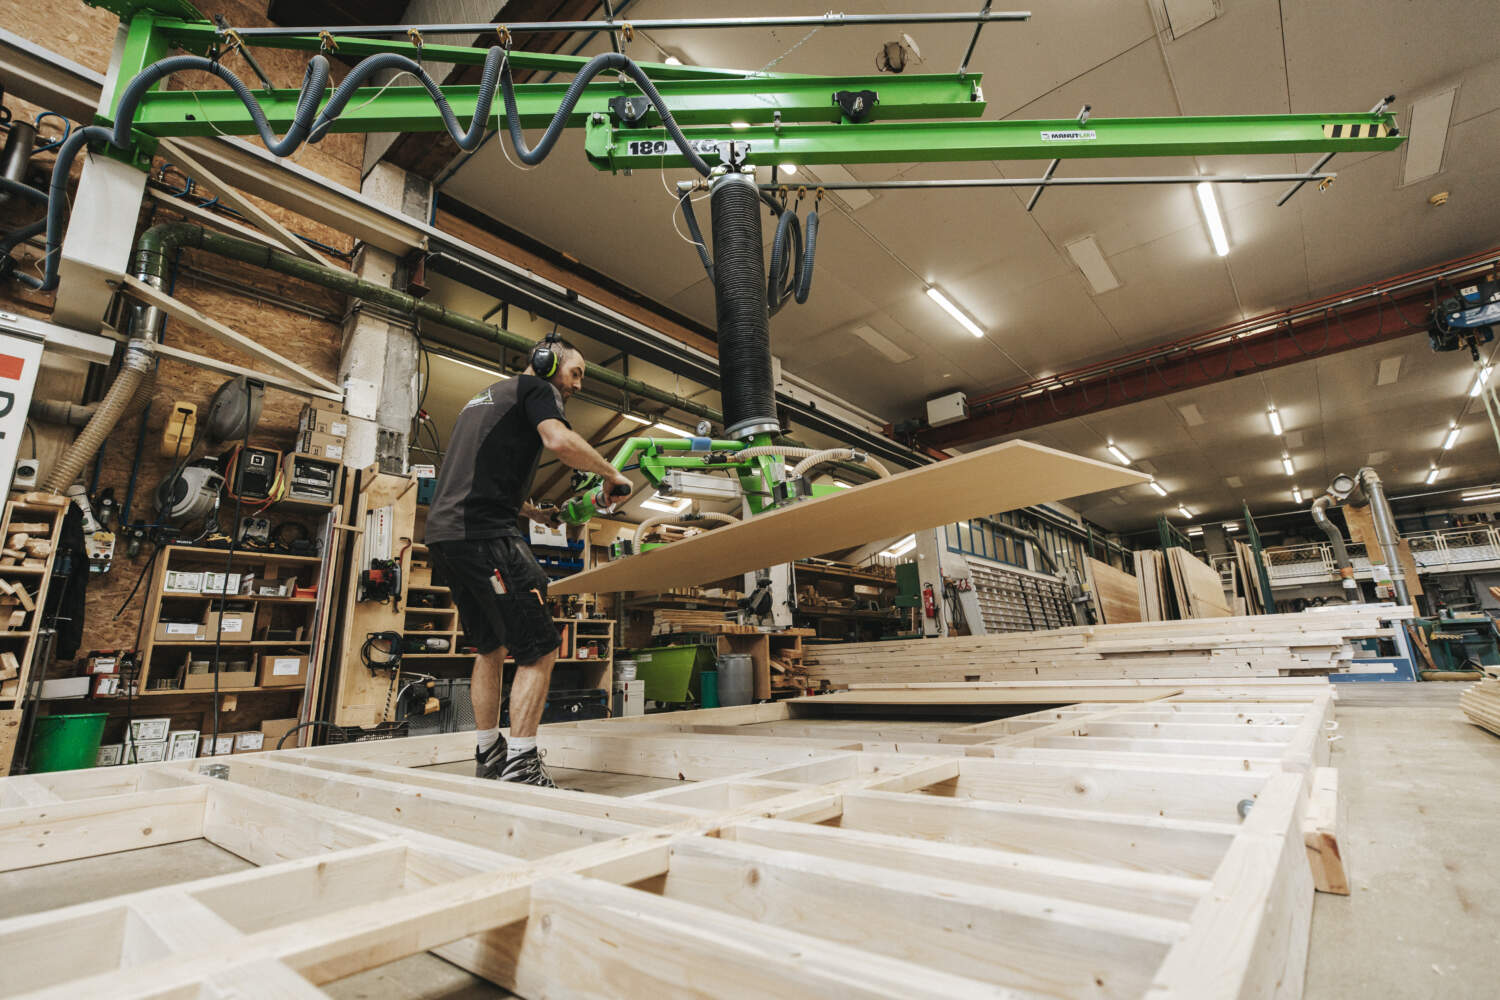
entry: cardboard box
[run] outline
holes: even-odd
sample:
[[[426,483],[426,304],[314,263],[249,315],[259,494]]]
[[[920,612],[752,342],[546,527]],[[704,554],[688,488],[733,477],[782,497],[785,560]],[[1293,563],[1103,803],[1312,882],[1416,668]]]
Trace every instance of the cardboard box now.
[[[341,403],[324,400],[315,400],[303,406],[299,419],[298,429],[302,432],[309,431],[346,439],[348,432],[348,418],[345,414]]]
[[[205,573],[198,571],[176,571],[168,570],[165,575],[163,587],[163,593],[174,593],[197,594],[202,592]]]
[[[238,573],[204,572],[201,593],[216,595],[224,594],[233,596],[240,593],[242,575]]]
[[[94,675],[91,696],[96,698],[105,697],[114,697],[120,695],[120,688],[121,678],[116,675]]]
[[[263,748],[263,734],[258,731],[247,731],[234,734],[233,754],[260,752]]]
[[[220,734],[216,740],[210,736],[201,736],[199,756],[207,756],[228,755],[232,753],[234,738],[232,734]]]
[[[91,657],[87,663],[86,672],[92,675],[105,674],[117,674],[119,669],[119,657],[113,653],[108,655],[100,655]]]
[[[268,750],[275,750],[284,738],[298,725],[298,718],[293,717],[281,719],[269,719],[262,721],[260,728],[263,738],[263,749]],[[297,746],[297,736],[292,736],[286,740],[286,748],[293,748]]]
[[[131,720],[130,729],[130,737],[137,742],[148,742],[163,741],[167,739],[170,727],[170,719],[165,717],[158,718],[139,718]]]
[[[166,759],[167,744],[165,740],[158,741],[139,741],[133,744],[126,744],[123,763],[130,764],[139,764],[160,762]]]
[[[298,451],[315,457],[342,462],[345,450],[345,438],[315,431],[303,431],[298,440]]]
[[[271,653],[261,655],[259,665],[259,684],[264,687],[301,686],[305,683],[307,677],[308,657],[304,654]]]
[[[173,761],[194,759],[198,754],[200,739],[200,730],[174,730],[169,733],[167,754],[165,759]]]
[[[95,767],[114,766],[120,764],[123,758],[123,744],[100,745],[96,758]]]
[[[256,673],[254,669],[230,670],[230,663],[221,661],[218,685],[220,689],[233,688],[252,687],[256,685]],[[207,673],[185,675],[184,690],[213,690],[215,674],[211,671]]]
[[[162,621],[157,623],[154,635],[157,642],[203,642],[207,637],[206,626],[201,622],[178,622]]]
[[[204,637],[206,641],[213,641],[217,638],[222,643],[246,643],[251,641],[255,615],[253,611],[227,611],[221,612],[210,611],[206,613],[204,625]]]

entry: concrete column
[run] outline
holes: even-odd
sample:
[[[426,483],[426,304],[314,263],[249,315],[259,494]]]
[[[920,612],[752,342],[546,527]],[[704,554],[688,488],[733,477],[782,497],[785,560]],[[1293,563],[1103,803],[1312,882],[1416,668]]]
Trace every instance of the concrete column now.
[[[353,418],[346,447],[345,463],[356,468],[378,463],[381,471],[400,475],[407,471],[408,434],[419,396],[417,339],[408,320],[390,317],[354,300],[345,321],[338,379],[347,388],[346,409]],[[363,196],[425,223],[431,206],[432,190],[430,182],[385,163],[379,163],[366,175],[361,188]],[[394,287],[405,283],[405,268],[393,254],[368,245],[359,248],[353,272],[364,280]]]

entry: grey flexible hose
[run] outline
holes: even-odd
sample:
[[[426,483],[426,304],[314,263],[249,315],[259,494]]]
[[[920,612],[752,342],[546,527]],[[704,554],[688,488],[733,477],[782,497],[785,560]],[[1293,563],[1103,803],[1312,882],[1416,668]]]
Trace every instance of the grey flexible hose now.
[[[645,540],[654,529],[663,524],[674,522],[692,525],[696,521],[707,520],[727,524],[739,523],[739,519],[731,515],[717,512],[703,512],[698,514],[672,514],[653,517],[641,523],[634,534],[633,545],[637,553]]]
[[[75,129],[58,149],[47,198],[46,254],[43,278],[17,273],[15,279],[35,289],[49,291],[57,287],[67,185],[73,160],[88,142],[107,141],[124,150],[130,148],[131,131],[138,106],[150,87],[170,74],[187,70],[207,71],[224,81],[246,106],[256,130],[268,150],[280,158],[291,154],[305,141],[316,142],[322,139],[362,82],[372,73],[393,68],[415,74],[436,104],[450,137],[465,151],[477,148],[488,125],[489,111],[497,82],[504,91],[508,127],[519,157],[530,166],[539,163],[550,152],[589,81],[600,72],[615,70],[629,73],[657,110],[663,125],[693,167],[706,177],[710,168],[688,142],[648,76],[631,59],[616,53],[603,53],[582,66],[535,150],[527,148],[522,134],[505,50],[493,46],[487,54],[470,129],[463,132],[440,88],[417,62],[395,53],[382,53],[359,62],[335,91],[321,114],[314,116],[328,82],[329,61],[319,53],[308,62],[291,127],[283,137],[276,138],[257,99],[246,84],[216,60],[190,55],[171,56],[150,65],[123,87],[113,128],[90,126]]]

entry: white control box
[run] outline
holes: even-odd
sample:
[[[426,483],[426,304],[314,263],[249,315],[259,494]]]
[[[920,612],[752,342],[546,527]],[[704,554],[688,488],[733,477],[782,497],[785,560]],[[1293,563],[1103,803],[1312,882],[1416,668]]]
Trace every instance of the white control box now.
[[[927,401],[926,407],[928,424],[934,428],[957,422],[966,418],[968,414],[966,394],[962,392],[955,392]]]

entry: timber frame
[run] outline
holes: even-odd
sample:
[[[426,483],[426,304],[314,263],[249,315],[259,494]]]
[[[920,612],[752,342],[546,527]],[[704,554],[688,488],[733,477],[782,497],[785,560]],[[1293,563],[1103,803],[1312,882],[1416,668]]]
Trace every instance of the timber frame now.
[[[522,996],[1203,997],[1300,996],[1314,890],[1302,830],[1310,796],[1327,795],[1327,737],[1334,695],[1324,680],[1282,679],[1247,685],[1189,681],[895,686],[768,704],[542,727],[549,765],[672,779],[672,785],[625,797],[504,785],[425,767],[472,759],[470,733],[21,777],[0,780],[0,868],[12,870],[203,837],[258,867],[0,921],[0,993],[65,997],[318,996],[320,985],[427,949]],[[950,722],[892,721],[892,717],[938,711]],[[227,764],[227,780],[201,773]]]

